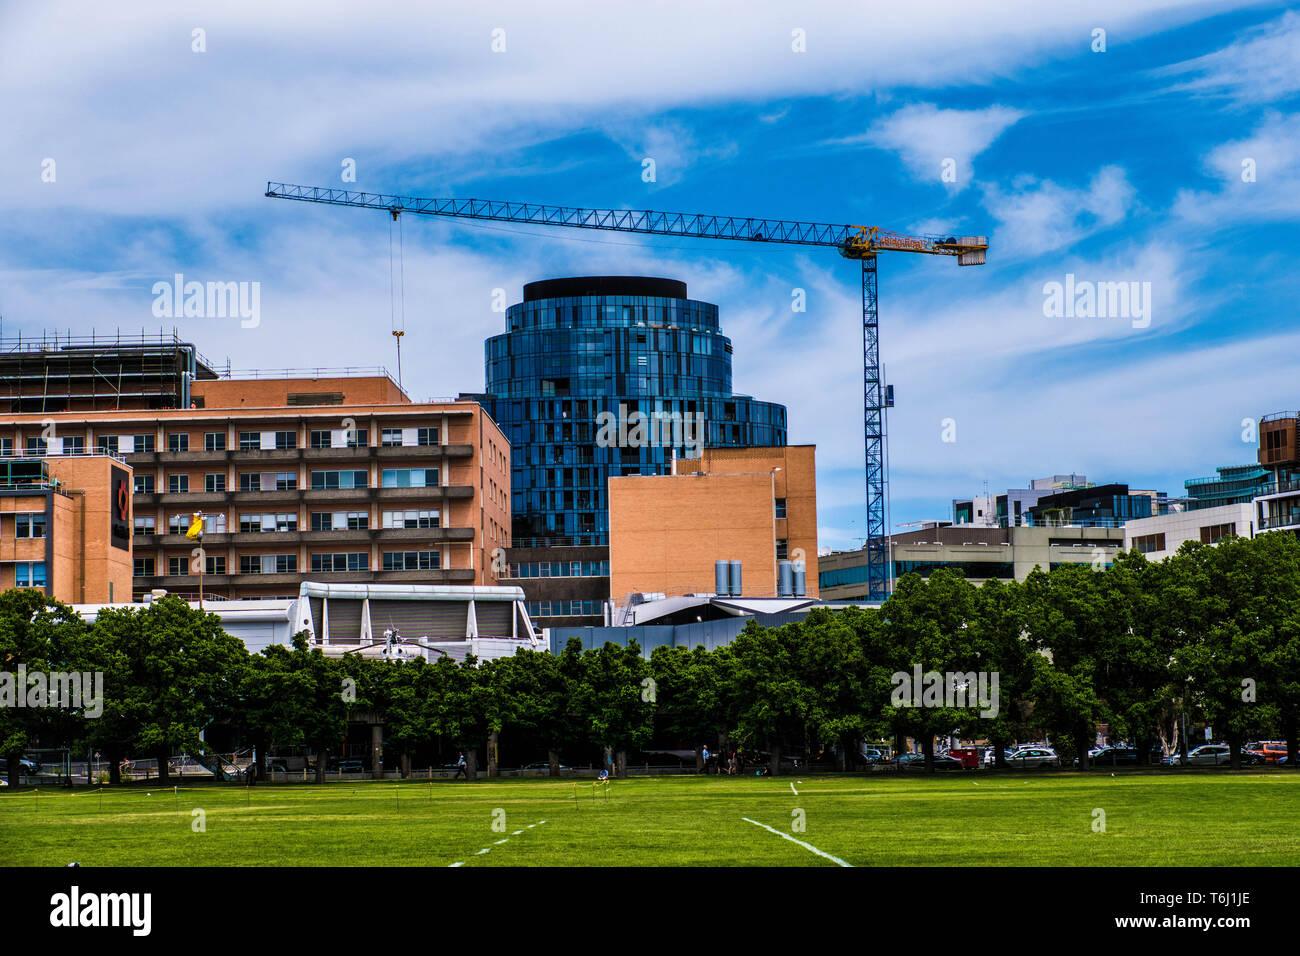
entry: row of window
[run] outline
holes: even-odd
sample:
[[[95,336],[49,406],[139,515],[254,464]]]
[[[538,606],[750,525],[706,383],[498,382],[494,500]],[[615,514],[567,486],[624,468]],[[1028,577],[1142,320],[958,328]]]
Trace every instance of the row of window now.
[[[381,561],[383,571],[441,570],[441,553],[436,550],[382,552]],[[275,574],[298,573],[298,556],[294,554],[239,555],[239,574]],[[312,573],[331,572],[364,572],[370,570],[368,553],[363,552],[311,554],[310,558]],[[167,558],[167,576],[185,576],[199,573],[198,556],[172,556]],[[133,560],[133,574],[138,577],[151,577],[156,575],[156,558],[141,556]],[[205,555],[204,574],[225,574],[227,565],[225,555]],[[44,564],[32,564],[27,567],[39,567],[41,578],[38,585],[44,586]],[[26,586],[21,582],[16,586]]]
[[[237,434],[239,451],[264,450],[291,450],[297,447],[297,432],[293,430],[278,431],[242,431]],[[387,427],[381,429],[380,447],[423,446],[440,445],[440,429],[435,426],[409,428]],[[123,454],[152,453],[156,451],[156,434],[140,434],[136,435],[101,435],[96,438],[96,448],[100,453]],[[310,447],[315,449],[337,447],[368,447],[368,430],[364,428],[330,430],[310,430]],[[68,436],[55,440],[55,453],[76,455],[85,453],[85,436]],[[180,432],[166,435],[168,452],[186,452],[190,450],[190,433]],[[209,432],[204,434],[204,451],[224,451],[227,447],[226,432]],[[42,436],[28,436],[25,440],[26,454],[45,455],[50,453],[50,443]],[[12,455],[13,438],[1,438],[0,454]]]
[[[272,473],[239,473],[239,488],[240,492],[261,491],[298,491],[298,478],[295,472]],[[420,469],[383,469],[381,476],[381,488],[414,487],[437,487],[439,483],[439,468],[424,468]],[[311,488],[315,490],[368,488],[368,472],[364,470],[346,470],[342,471],[310,471]],[[172,474],[167,476],[168,494],[184,494],[190,491],[190,476],[186,474]],[[226,474],[222,473],[205,474],[204,488],[206,493],[221,493],[227,490]],[[135,494],[152,494],[156,491],[155,476],[141,473],[134,478]]]
[[[358,531],[369,530],[369,513],[365,511],[312,512],[310,516],[311,530],[316,532],[337,530]],[[250,514],[240,513],[239,518],[239,533],[286,532],[298,531],[298,513],[276,513]],[[382,512],[382,527],[386,529],[435,529],[440,527],[440,509],[411,509]],[[227,516],[223,514],[204,515],[204,532],[218,534],[227,532]],[[193,519],[191,514],[173,514],[168,518],[168,534],[184,534]],[[156,517],[151,515],[137,515],[134,519],[134,534],[156,534]],[[39,518],[39,534],[24,533],[28,526],[21,524],[18,537],[44,537],[44,515],[24,515],[20,518]]]
[[[603,602],[599,600],[558,600],[554,601],[543,601],[525,602],[530,617],[538,618],[545,617],[580,616],[603,615]]]
[[[610,564],[608,560],[600,561],[534,562],[513,563],[508,566],[508,578],[583,577],[610,576]]]

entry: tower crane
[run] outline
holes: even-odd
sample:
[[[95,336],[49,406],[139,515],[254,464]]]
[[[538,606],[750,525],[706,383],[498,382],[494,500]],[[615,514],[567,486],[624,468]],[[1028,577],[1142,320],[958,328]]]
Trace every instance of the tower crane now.
[[[864,428],[866,475],[866,531],[864,547],[869,601],[884,601],[891,587],[886,522],[887,482],[885,411],[893,405],[892,386],[886,386],[881,377],[878,341],[877,254],[884,252],[902,252],[955,257],[959,266],[984,265],[988,246],[986,236],[937,237],[909,235],[877,227],[641,210],[588,208],[493,200],[408,197],[351,190],[267,182],[266,197],[383,210],[395,218],[403,213],[458,219],[498,221],[687,238],[722,239],[835,248],[843,257],[860,261],[863,330]]]

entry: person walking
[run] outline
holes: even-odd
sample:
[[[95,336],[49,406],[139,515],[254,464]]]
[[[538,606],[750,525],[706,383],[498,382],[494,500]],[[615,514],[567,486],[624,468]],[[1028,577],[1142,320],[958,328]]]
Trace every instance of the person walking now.
[[[462,774],[463,774],[468,782],[467,761],[464,752],[460,752],[458,758],[456,775],[453,779],[459,779]]]
[[[707,774],[710,757],[710,753],[706,745],[701,748],[703,765],[701,773]]]

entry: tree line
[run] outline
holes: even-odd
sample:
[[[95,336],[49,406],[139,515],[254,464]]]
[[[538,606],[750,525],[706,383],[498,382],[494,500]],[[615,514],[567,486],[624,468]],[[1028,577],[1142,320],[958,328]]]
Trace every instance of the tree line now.
[[[1191,541],[1162,563],[1129,551],[1104,570],[1071,563],[1033,571],[1023,583],[992,580],[976,588],[955,571],[904,575],[882,609],[813,609],[802,622],[767,628],[752,622],[728,645],[712,650],[659,647],[647,659],[635,643],[584,650],[575,638],[558,654],[527,650],[493,661],[402,662],[322,655],[303,635],[255,654],[221,629],[219,618],[167,597],[146,606],[102,610],[93,623],[31,589],[0,593],[0,671],[102,672],[102,714],[91,718],[84,708],[0,707],[0,753],[15,784],[24,750],[58,745],[102,754],[114,783],[122,757],[155,756],[164,779],[170,754],[203,754],[217,735],[252,746],[264,771],[268,755],[291,748],[314,755],[318,780],[341,750],[350,722],[382,722],[385,744],[405,773],[415,756],[448,746],[467,754],[471,779],[478,773],[480,751],[493,775],[499,749],[545,756],[554,774],[563,755],[599,756],[622,776],[630,757],[658,748],[697,751],[703,746],[761,754],[773,774],[781,772],[783,756],[823,756],[847,770],[864,741],[917,742],[931,767],[937,736],[990,741],[998,758],[1015,741],[1050,739],[1067,766],[1074,757],[1085,770],[1098,727],[1133,745],[1144,763],[1154,744],[1187,751],[1186,724],[1207,725],[1231,747],[1231,766],[1241,766],[1243,743],[1255,737],[1280,737],[1295,767],[1300,709],[1300,541],[1286,533],[1228,539],[1212,547]],[[899,674],[996,675],[997,707],[957,706],[941,694],[917,707],[899,701]]]

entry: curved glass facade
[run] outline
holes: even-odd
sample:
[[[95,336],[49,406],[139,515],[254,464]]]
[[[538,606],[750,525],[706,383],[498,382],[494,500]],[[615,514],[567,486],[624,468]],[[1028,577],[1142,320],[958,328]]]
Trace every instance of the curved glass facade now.
[[[589,277],[548,280],[526,284],[523,301],[507,309],[507,332],[488,339],[485,346],[486,394],[479,398],[512,444],[512,544],[517,547],[608,544],[606,481],[611,476],[668,473],[674,450],[680,459],[694,453],[693,423],[703,422],[703,443],[709,447],[781,446],[786,443],[786,407],[731,393],[731,341],[720,332],[717,305],[687,298],[684,282],[646,277]],[[626,422],[635,412],[662,423],[683,421],[685,427],[651,429],[648,439],[610,443],[609,422]]]

